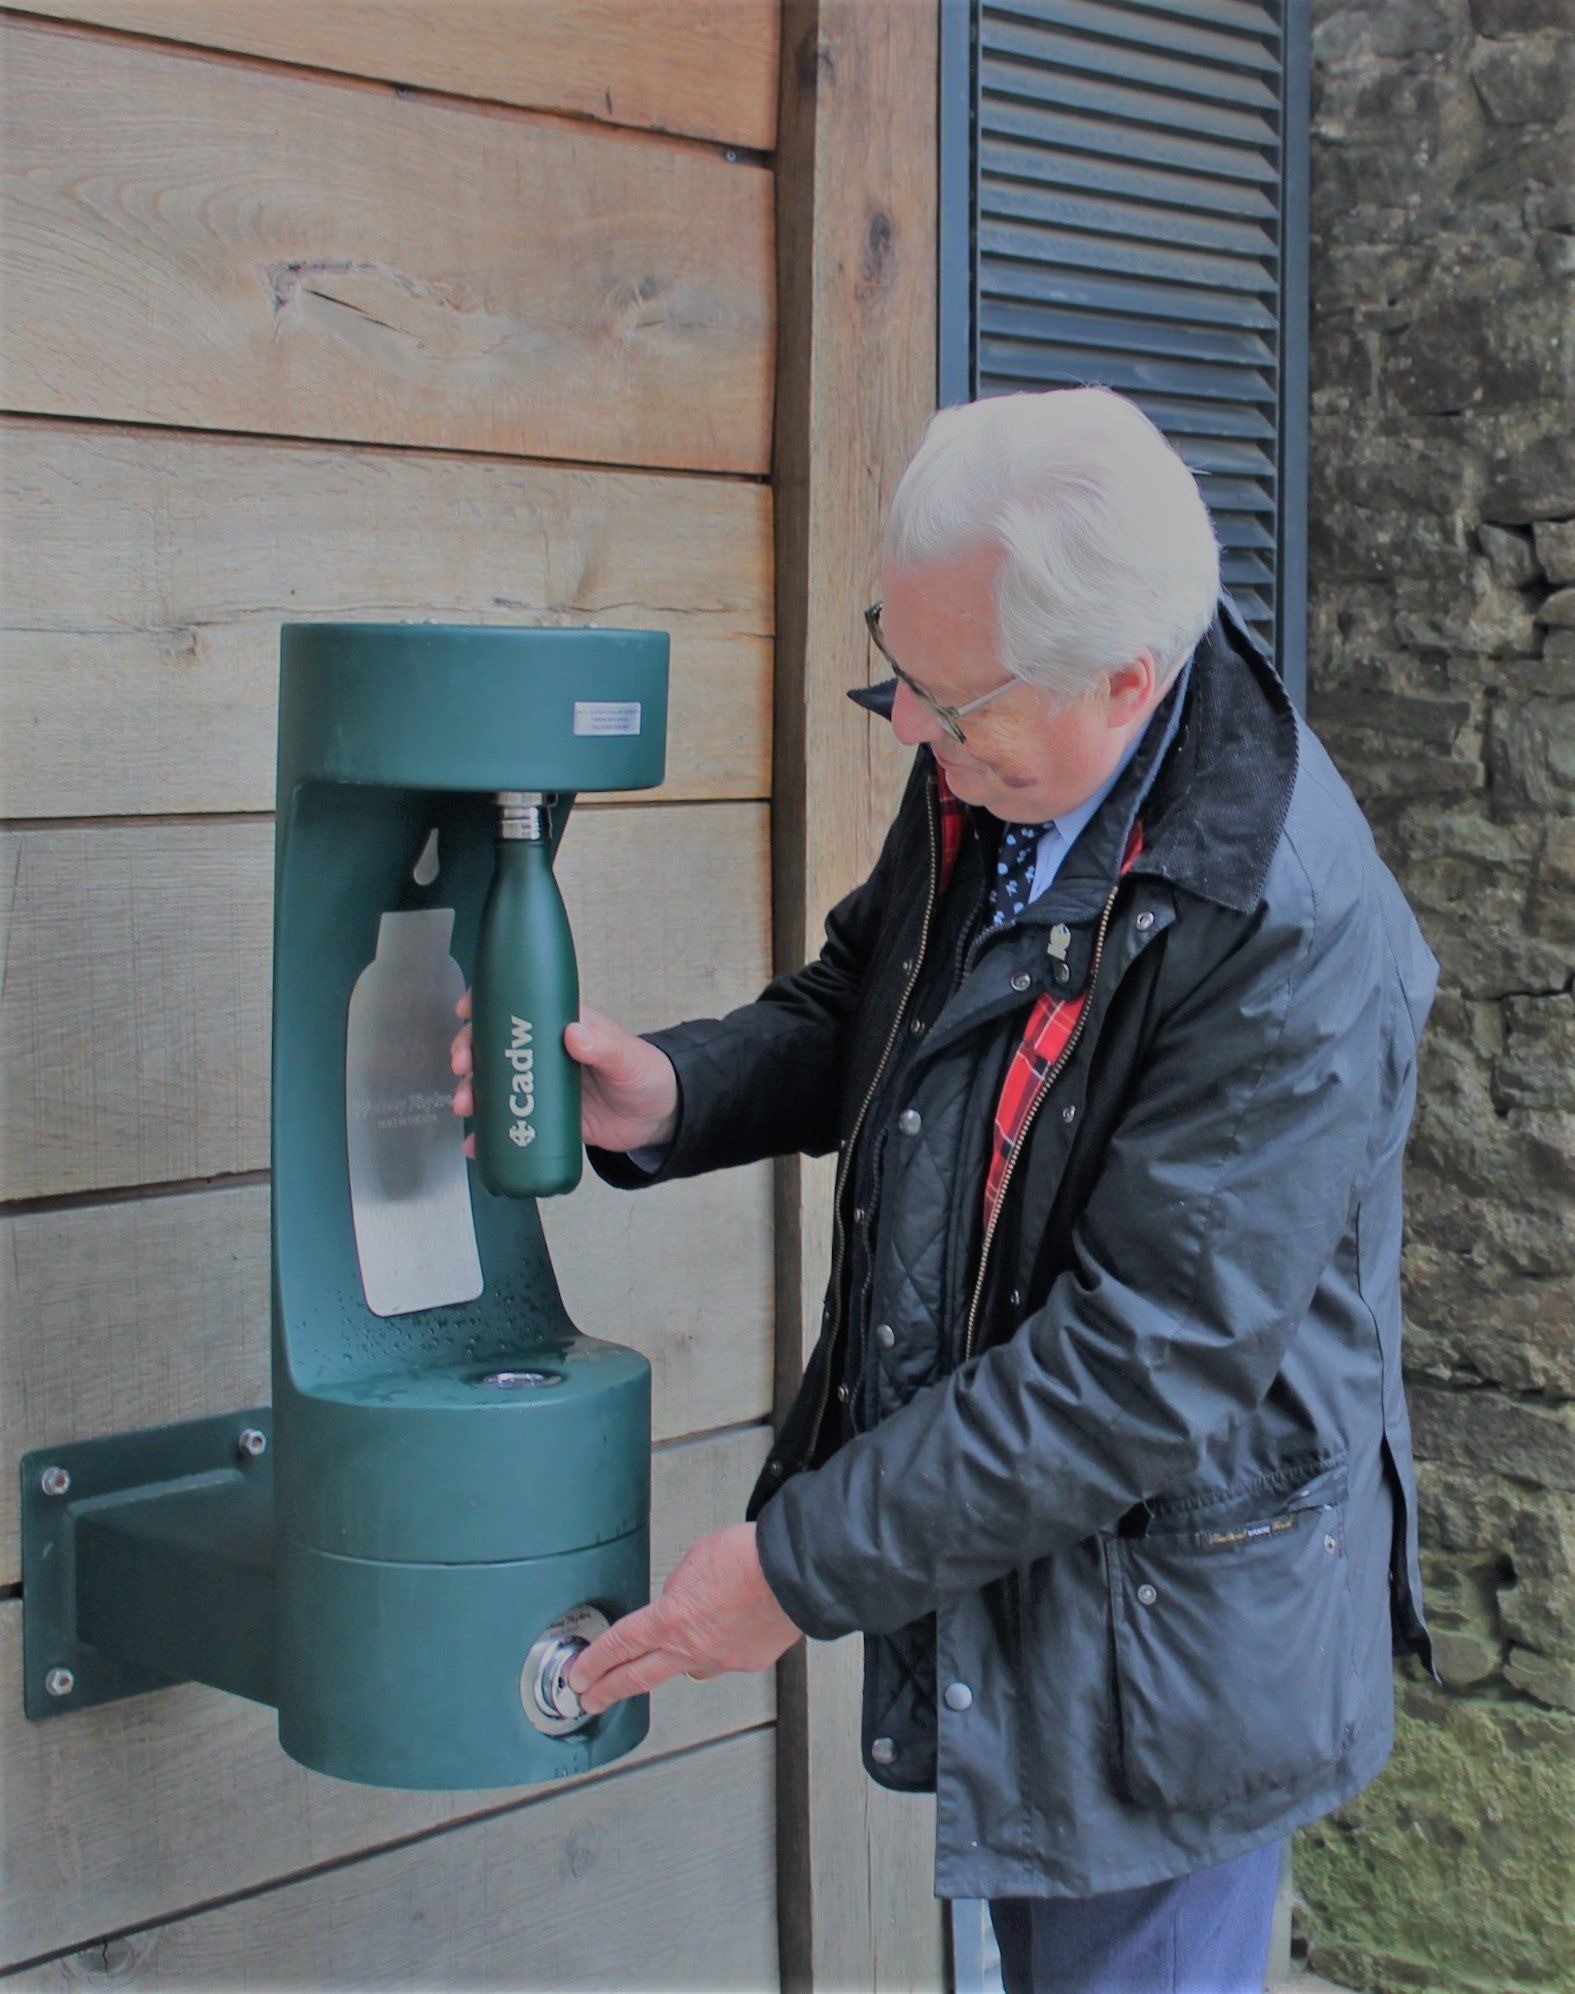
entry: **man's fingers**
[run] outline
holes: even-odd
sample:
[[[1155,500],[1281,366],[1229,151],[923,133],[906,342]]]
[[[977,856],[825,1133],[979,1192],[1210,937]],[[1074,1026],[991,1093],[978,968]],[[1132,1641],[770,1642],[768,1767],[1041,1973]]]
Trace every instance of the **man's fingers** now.
[[[457,1116],[468,1117],[474,1114],[473,1088],[469,1079],[464,1079],[456,1086],[452,1099],[452,1110]]]
[[[472,993],[468,987],[456,1002],[455,1009],[457,1015],[468,1022],[472,1016]]]
[[[638,1657],[662,1646],[662,1629],[658,1605],[653,1604],[623,1617],[588,1646],[573,1664],[569,1676],[570,1685],[581,1697],[609,1671],[629,1663]]]
[[[636,1659],[606,1672],[582,1699],[586,1710],[596,1715],[617,1701],[647,1693],[684,1672],[685,1662],[683,1656],[658,1648],[643,1654]]]
[[[644,1042],[594,1011],[566,1028],[564,1043],[572,1058],[603,1075],[614,1086],[635,1085],[649,1076],[646,1064],[650,1051]]]

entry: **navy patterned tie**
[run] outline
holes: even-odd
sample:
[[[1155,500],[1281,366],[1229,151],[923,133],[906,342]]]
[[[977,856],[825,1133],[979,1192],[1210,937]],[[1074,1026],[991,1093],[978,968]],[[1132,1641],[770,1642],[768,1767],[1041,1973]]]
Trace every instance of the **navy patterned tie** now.
[[[1009,824],[1004,829],[997,856],[996,870],[989,897],[989,917],[991,926],[1000,927],[1018,918],[1028,904],[1037,867],[1038,848],[1041,835],[1053,826],[1055,819],[1039,824]]]

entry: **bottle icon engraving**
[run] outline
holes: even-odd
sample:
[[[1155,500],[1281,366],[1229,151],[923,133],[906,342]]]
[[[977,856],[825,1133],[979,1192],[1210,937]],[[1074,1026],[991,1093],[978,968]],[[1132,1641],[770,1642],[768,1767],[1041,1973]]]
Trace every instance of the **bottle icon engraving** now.
[[[474,978],[473,1084],[477,1166],[484,1187],[495,1195],[534,1199],[570,1191],[580,1180],[583,1164],[580,1124],[580,1072],[564,1046],[563,1032],[579,1013],[577,968],[567,914],[553,871],[542,797],[526,791],[501,795],[495,871],[481,918]]]

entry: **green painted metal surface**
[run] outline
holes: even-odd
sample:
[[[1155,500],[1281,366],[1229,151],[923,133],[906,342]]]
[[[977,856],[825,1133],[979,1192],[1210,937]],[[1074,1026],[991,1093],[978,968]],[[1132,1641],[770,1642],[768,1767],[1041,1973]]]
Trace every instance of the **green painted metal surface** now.
[[[476,1300],[385,1318],[367,1309],[356,1257],[346,1152],[345,1031],[351,989],[371,958],[384,914],[438,907],[454,910],[452,953],[471,980],[482,906],[492,877],[499,791],[557,792],[553,829],[560,838],[575,788],[623,789],[661,780],[665,736],[667,638],[656,633],[289,625],[282,633],[273,1056],[273,1356],[280,1589],[279,1707],[282,1743],[317,1769],[369,1782],[461,1787],[541,1779],[616,1756],[645,1734],[644,1702],[567,1740],[544,1737],[523,1721],[518,1675],[529,1643],[563,1607],[588,1601],[614,1619],[648,1597],[649,1368],[638,1354],[578,1335],[563,1308],[533,1202],[492,1196],[472,1171],[472,1209],[485,1286]],[[497,1370],[542,1372],[555,1382],[520,1392],[486,1385]],[[436,877],[416,875],[436,831]]]
[[[564,1311],[533,1200],[492,1196],[472,1170],[469,1194],[483,1287],[473,1300],[375,1313],[363,1288],[350,1188],[345,1047],[352,991],[375,956],[384,915],[452,910],[452,956],[470,981],[502,790],[554,792],[553,852],[578,789],[623,790],[661,781],[665,744],[668,639],[662,633],[295,624],[282,631],[275,909],[272,1141],[272,1421],[252,1413],[57,1450],[80,1458],[87,1503],[51,1505],[36,1486],[44,1456],[24,1464],[28,1710],[40,1716],[191,1677],[278,1703],[283,1746],[313,1769],[361,1782],[431,1788],[510,1786],[586,1770],[627,1752],[646,1734],[646,1700],[634,1699],[560,1737],[529,1723],[520,1672],[531,1645],[566,1609],[590,1604],[612,1620],[647,1600],[651,1374],[639,1354],[578,1332]],[[387,1105],[394,1126],[450,1113],[442,1089]],[[272,1431],[265,1457],[237,1461],[236,1434],[249,1423]],[[41,1678],[57,1665],[76,1668],[73,1696],[46,1699]],[[381,1186],[398,1221],[400,1185]]]
[[[21,1520],[23,1557],[24,1707],[30,1719],[56,1717],[188,1679],[202,1680],[264,1702],[274,1701],[273,1483],[269,1409],[257,1409],[33,1451],[21,1462]],[[51,1672],[63,1669],[73,1678],[69,1695],[51,1697],[45,1686]],[[241,1450],[241,1436],[260,1433],[266,1450],[256,1457]],[[64,1494],[46,1493],[45,1470],[67,1479]]]

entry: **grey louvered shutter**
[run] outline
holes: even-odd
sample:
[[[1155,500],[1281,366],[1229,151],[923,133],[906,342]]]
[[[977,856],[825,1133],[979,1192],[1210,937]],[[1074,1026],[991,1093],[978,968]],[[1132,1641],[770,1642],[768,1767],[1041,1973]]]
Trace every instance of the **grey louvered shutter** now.
[[[945,0],[942,84],[941,401],[1025,390],[1097,382],[1130,395],[1172,440],[1198,475],[1220,535],[1225,585],[1301,700],[1305,668],[1306,206],[1308,24],[1305,0]]]

